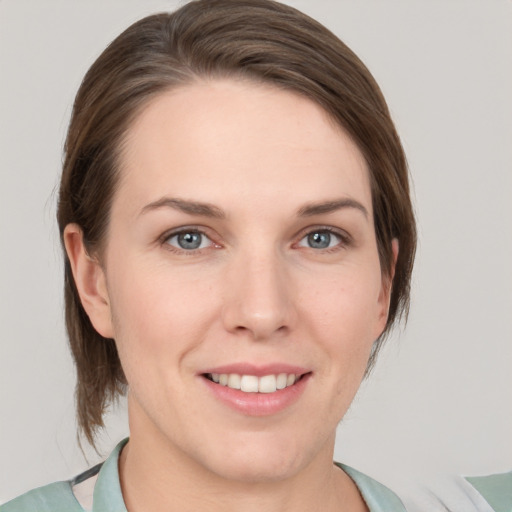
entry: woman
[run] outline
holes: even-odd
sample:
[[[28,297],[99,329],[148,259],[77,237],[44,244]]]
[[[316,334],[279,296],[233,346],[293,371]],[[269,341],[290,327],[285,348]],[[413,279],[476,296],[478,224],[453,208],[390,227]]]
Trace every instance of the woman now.
[[[130,439],[119,444],[105,463],[68,482],[61,482],[31,492],[5,505],[2,510],[195,510],[206,505],[212,510],[403,510],[400,501],[391,491],[351,468],[332,464],[335,431],[391,327],[406,312],[416,239],[405,157],[380,89],[359,59],[328,30],[294,9],[266,0],[210,0],[189,3],[173,14],[150,16],[131,26],[110,45],[89,70],[77,95],[65,147],[65,159],[59,198],[58,220],[65,250],[66,316],[69,338],[78,373],[77,406],[79,425],[92,444],[106,406],[119,394],[128,391]]]

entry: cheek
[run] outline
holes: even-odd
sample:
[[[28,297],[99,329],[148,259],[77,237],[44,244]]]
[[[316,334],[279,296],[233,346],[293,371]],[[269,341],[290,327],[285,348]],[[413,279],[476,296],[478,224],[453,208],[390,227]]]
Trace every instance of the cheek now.
[[[159,362],[178,359],[186,352],[198,345],[203,337],[206,326],[214,315],[215,305],[212,299],[211,287],[204,281],[169,272],[162,268],[146,270],[143,264],[117,267],[109,283],[109,289],[116,342],[124,366],[134,362],[136,366],[149,361],[157,367]]]
[[[309,316],[321,332],[330,333],[329,337],[334,344],[343,341],[347,343],[355,343],[373,338],[375,330],[375,325],[379,318],[379,307],[380,273],[344,270],[336,274],[332,274],[321,279],[317,277],[303,286],[302,301],[302,314]]]
[[[380,326],[378,301],[379,293],[380,272],[357,272],[342,272],[328,279],[311,281],[309,288],[311,293],[303,294],[301,315],[310,330],[310,335],[327,358],[325,378],[330,380],[335,387],[336,401],[340,401],[340,395],[351,400],[350,394],[356,391],[364,374],[373,344],[378,335]]]

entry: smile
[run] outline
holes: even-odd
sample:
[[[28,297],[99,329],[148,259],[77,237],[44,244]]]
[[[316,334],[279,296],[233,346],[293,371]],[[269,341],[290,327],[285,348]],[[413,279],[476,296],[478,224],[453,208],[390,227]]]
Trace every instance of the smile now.
[[[218,384],[235,390],[239,390],[245,393],[274,393],[278,391],[294,385],[301,377],[301,375],[282,373],[276,374],[264,375],[259,377],[254,375],[242,375],[234,373],[210,373],[205,376],[213,382]]]
[[[210,368],[198,374],[213,398],[244,416],[261,417],[277,414],[286,410],[298,401],[312,380],[313,372],[309,368],[280,363],[261,365],[239,362]]]

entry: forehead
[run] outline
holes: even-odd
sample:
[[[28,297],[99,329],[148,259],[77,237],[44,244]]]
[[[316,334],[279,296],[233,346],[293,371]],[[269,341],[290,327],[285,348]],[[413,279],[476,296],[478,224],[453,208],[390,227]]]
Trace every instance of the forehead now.
[[[360,151],[347,134],[328,115],[320,106],[299,94],[267,85],[244,81],[216,80],[196,83],[165,92],[150,101],[141,112],[128,130],[120,162],[121,174],[119,193],[135,194],[138,201],[154,201],[157,195],[194,195],[193,199],[213,202],[218,195],[221,199],[241,197],[256,202],[260,199],[303,202],[343,195],[365,202],[370,212],[371,198],[367,165]]]

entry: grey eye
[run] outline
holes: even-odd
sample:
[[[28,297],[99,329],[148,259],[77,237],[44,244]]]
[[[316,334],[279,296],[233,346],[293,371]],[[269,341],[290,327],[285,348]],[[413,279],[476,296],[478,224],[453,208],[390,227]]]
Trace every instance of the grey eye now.
[[[179,249],[188,251],[200,249],[207,247],[212,243],[203,233],[196,231],[185,231],[180,233],[170,236],[167,241],[168,244]]]
[[[307,247],[314,249],[326,249],[338,245],[341,241],[341,237],[338,235],[327,230],[317,230],[319,231],[314,231],[306,235],[299,243],[300,246]]]
[[[327,248],[330,246],[331,238],[331,234],[328,232],[318,232],[316,233],[312,233],[308,235],[308,245],[313,248],[320,249]]]

